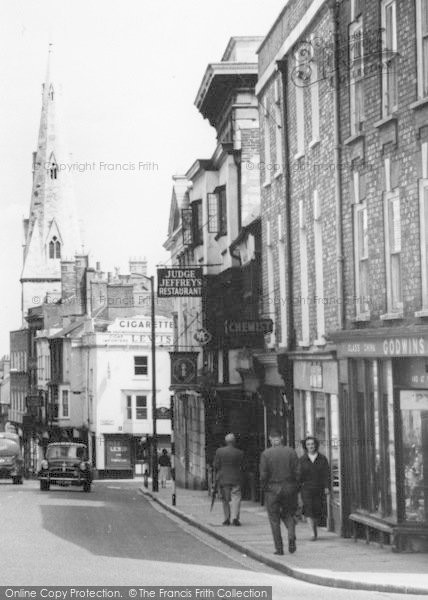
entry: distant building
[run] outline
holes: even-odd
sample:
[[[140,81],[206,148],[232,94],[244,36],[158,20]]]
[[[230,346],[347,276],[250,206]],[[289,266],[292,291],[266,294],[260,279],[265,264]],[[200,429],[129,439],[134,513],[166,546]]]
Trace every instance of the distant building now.
[[[8,418],[10,403],[10,360],[9,356],[3,356],[0,360],[0,430],[4,430],[4,427],[9,417]]]

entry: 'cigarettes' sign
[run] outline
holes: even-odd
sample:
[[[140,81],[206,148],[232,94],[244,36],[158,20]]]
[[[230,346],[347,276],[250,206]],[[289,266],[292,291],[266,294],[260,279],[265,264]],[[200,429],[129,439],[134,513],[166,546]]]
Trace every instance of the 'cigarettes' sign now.
[[[202,268],[173,268],[171,269],[163,268],[157,270],[158,286],[158,297],[198,297],[202,296],[202,283],[203,279],[202,272]]]

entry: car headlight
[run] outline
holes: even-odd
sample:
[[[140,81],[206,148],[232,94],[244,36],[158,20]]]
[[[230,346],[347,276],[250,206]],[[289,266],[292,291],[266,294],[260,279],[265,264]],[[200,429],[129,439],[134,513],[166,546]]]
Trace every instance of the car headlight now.
[[[48,461],[46,460],[42,460],[41,464],[41,468],[44,469],[48,469]]]
[[[87,464],[85,462],[81,462],[80,464],[80,468],[83,472],[84,471],[87,469]]]

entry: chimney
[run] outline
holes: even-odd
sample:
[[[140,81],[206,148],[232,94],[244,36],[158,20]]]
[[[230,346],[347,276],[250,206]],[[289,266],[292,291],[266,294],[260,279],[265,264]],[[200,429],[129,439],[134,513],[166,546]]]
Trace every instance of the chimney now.
[[[129,266],[130,274],[133,275],[147,275],[147,262],[146,258],[131,258],[129,261]]]

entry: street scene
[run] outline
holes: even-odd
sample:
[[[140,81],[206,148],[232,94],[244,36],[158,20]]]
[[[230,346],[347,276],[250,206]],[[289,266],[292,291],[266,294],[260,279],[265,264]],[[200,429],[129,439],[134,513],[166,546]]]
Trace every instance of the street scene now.
[[[0,8],[3,78],[0,99],[0,181],[5,224],[0,257],[2,279],[0,331],[0,598],[257,598],[399,598],[428,594],[428,0],[270,0],[262,4],[220,0],[215,7],[193,0],[155,4],[128,0],[119,6],[113,0],[67,3],[23,0]]]

